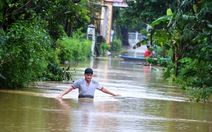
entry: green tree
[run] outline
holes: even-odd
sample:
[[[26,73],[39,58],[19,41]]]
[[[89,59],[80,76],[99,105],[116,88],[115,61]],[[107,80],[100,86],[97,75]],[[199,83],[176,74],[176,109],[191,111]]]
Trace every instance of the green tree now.
[[[128,30],[134,30],[139,31],[145,29],[146,31],[147,24],[149,24],[158,18],[158,16],[163,16],[166,12],[167,9],[171,7],[176,7],[176,5],[177,1],[169,0],[135,0],[131,1],[126,0],[128,7],[126,8],[115,8],[114,11],[114,29],[116,29],[117,34],[117,38],[122,40],[122,43],[125,45],[129,45],[128,40],[128,33],[127,35]]]
[[[38,77],[42,75],[45,71],[47,67],[49,59],[51,56],[53,52],[51,52],[51,39],[47,32],[43,29],[42,25],[39,24],[35,21],[28,23],[26,23],[21,21],[13,24],[8,32],[3,32],[5,31],[1,30],[1,37],[5,40],[2,44],[1,42],[0,48],[2,51],[0,55],[1,55],[1,59],[0,68],[2,77],[1,80],[1,87],[9,87],[7,88],[14,87],[18,88],[17,87],[21,88],[25,86],[38,79]]]
[[[212,63],[211,59],[212,55],[211,36],[211,21],[210,17],[212,16],[211,9],[212,2],[207,0],[203,1],[199,0],[198,1],[190,0],[186,0],[179,2],[177,10],[175,8],[173,14],[170,9],[167,12],[167,16],[162,17],[153,22],[151,26],[154,26],[154,30],[158,30],[155,25],[158,25],[162,23],[167,23],[168,30],[166,27],[169,37],[171,34],[171,38],[166,44],[170,49],[172,53],[172,60],[173,66],[171,63],[164,77],[170,77],[172,70],[174,75],[178,80],[183,88],[188,90],[188,94],[197,101],[203,100],[204,101],[208,100],[211,94],[212,90],[211,75],[212,67]]]
[[[56,0],[52,1],[46,0],[31,0],[27,1],[23,0],[19,0],[11,1],[5,0],[1,2],[0,9],[0,28],[1,26],[0,35],[0,60],[1,58],[0,67],[0,75],[1,87],[12,88],[21,88],[26,86],[32,82],[37,80],[49,74],[57,75],[52,79],[59,80],[57,79],[60,74],[57,74],[55,69],[59,69],[60,72],[60,65],[61,59],[56,52],[57,48],[56,41],[61,38],[69,36],[73,36],[73,32],[81,27],[85,27],[89,23],[90,19],[87,14],[89,12],[86,8],[86,0],[81,0],[80,4],[76,4],[69,0]],[[69,51],[68,55],[70,53],[73,51]],[[62,51],[65,49],[59,49]],[[79,57],[83,58],[82,56]]]

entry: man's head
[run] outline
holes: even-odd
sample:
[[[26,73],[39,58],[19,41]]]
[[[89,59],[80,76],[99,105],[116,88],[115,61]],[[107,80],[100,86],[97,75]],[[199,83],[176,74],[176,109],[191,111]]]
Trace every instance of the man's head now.
[[[93,70],[90,68],[86,68],[84,74],[92,74],[93,76]]]
[[[84,74],[85,76],[85,80],[89,82],[91,81],[93,73],[93,70],[90,68],[86,68]]]

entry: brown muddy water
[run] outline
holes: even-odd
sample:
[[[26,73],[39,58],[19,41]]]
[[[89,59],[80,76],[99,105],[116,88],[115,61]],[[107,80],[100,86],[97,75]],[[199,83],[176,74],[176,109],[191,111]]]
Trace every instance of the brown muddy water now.
[[[94,69],[94,73],[93,77],[109,90],[122,95],[119,97],[113,97],[96,90],[94,101],[80,101],[77,97],[78,92],[76,89],[64,97],[61,101],[56,99],[57,96],[71,85],[72,81],[56,82],[37,82],[35,85],[23,90],[0,90],[0,132],[212,132],[212,107],[211,103],[200,103],[188,102],[186,97],[184,95],[183,91],[163,80],[162,75],[163,71],[162,69],[148,66],[143,66],[136,62],[129,62],[121,60],[117,58],[94,58],[90,61],[75,65],[74,63],[70,69],[73,81],[83,77],[83,72],[85,68],[90,67]]]

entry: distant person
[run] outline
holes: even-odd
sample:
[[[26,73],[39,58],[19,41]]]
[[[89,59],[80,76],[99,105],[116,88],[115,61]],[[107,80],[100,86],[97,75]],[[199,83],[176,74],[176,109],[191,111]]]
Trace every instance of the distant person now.
[[[152,48],[151,47],[147,48],[147,49],[144,54],[144,56],[145,58],[150,57],[151,58],[156,57],[154,52]]]
[[[87,68],[86,70],[85,68],[84,75],[85,78],[84,79],[80,79],[73,84],[66,90],[59,95],[58,98],[58,99],[62,99],[62,97],[72,91],[72,90],[79,89],[78,99],[79,98],[89,98],[93,99],[94,97],[95,90],[97,89],[107,94],[114,96],[119,96],[121,95],[117,94],[111,92],[102,86],[100,85],[99,84],[96,80],[92,79],[93,74],[93,70],[91,68]]]

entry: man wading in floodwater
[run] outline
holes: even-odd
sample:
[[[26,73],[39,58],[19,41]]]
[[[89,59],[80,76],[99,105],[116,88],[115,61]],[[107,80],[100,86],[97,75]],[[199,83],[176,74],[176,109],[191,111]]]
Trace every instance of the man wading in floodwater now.
[[[109,94],[113,96],[119,96],[121,95],[117,94],[111,92],[105,88],[99,85],[99,83],[93,79],[92,78],[93,74],[93,70],[90,68],[86,68],[84,74],[85,78],[84,79],[80,79],[77,81],[66,90],[58,96],[58,99],[62,99],[62,97],[70,92],[74,89],[79,89],[79,93],[78,98],[89,98],[93,99],[94,97],[95,90],[97,89],[107,94]]]

